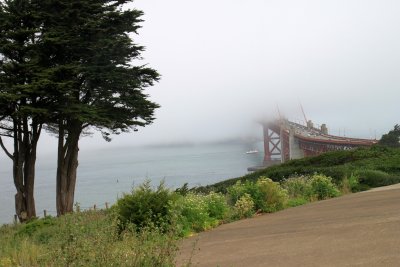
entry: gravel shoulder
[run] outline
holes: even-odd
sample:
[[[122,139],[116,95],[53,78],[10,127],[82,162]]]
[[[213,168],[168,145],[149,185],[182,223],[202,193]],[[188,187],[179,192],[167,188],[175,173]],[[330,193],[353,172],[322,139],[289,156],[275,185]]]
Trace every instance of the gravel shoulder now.
[[[182,266],[190,260],[193,266],[217,266],[221,267],[230,266],[399,266],[400,260],[400,184],[335,198],[306,205],[227,224],[182,241],[180,252],[177,259],[177,265]]]

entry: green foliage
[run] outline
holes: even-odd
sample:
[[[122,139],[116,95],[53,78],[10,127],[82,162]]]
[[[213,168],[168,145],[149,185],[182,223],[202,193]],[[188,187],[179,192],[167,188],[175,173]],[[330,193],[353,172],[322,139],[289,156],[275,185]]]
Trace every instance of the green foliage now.
[[[282,181],[282,185],[287,191],[292,202],[287,205],[292,206],[297,204],[305,201],[309,201],[320,200],[335,197],[340,195],[340,192],[335,184],[333,183],[331,178],[327,176],[319,174],[314,174],[311,176],[298,176],[289,178]]]
[[[287,191],[281,188],[279,183],[275,182],[270,179],[266,177],[260,177],[256,184],[261,196],[262,202],[261,210],[264,212],[273,212],[278,211],[283,209],[286,203],[288,197],[287,195]]]
[[[297,198],[290,198],[287,203],[287,207],[294,207],[298,206],[303,205],[309,202],[309,200],[305,198],[301,197]]]
[[[353,150],[328,152],[318,156],[305,158],[296,160],[292,160],[282,164],[269,167],[249,174],[242,177],[226,180],[215,184],[197,188],[193,188],[192,191],[205,193],[212,191],[226,193],[228,188],[233,185],[238,181],[244,183],[247,181],[256,181],[262,176],[269,177],[275,181],[281,181],[290,177],[303,175],[310,176],[316,173],[331,177],[333,182],[338,185],[342,183],[343,180],[359,171],[368,170],[373,170],[382,171],[388,173],[392,178],[385,181],[395,183],[400,181],[400,149],[393,148],[382,146],[374,146],[369,148],[360,148]],[[364,190],[370,186],[363,183],[365,181],[360,179],[358,189],[356,190]]]
[[[229,207],[224,196],[216,193],[211,193],[207,195],[188,193],[187,195],[179,197],[176,201],[170,203],[171,212],[174,216],[176,222],[176,226],[181,236],[187,236],[194,232],[200,232],[214,227],[220,224],[226,217],[229,211]]]
[[[125,194],[122,198],[117,201],[115,208],[120,224],[121,229],[125,229],[126,225],[133,224],[137,227],[137,231],[145,226],[152,225],[159,227],[164,224],[168,224],[170,219],[169,214],[169,202],[173,200],[177,195],[166,188],[163,182],[154,190],[152,188],[148,180],[136,188],[134,188],[130,194]]]
[[[176,236],[174,229],[162,229],[152,226],[143,227],[141,232],[136,232],[135,227],[129,226],[120,234],[118,228],[118,221],[113,213],[100,211],[96,212],[92,211],[65,215],[59,218],[52,218],[49,225],[47,217],[42,224],[38,219],[29,228],[25,225],[9,226],[0,227],[0,266],[138,266],[174,266],[175,255],[177,251]],[[44,232],[50,233],[46,243],[38,242],[40,234]],[[33,231],[26,231],[26,229],[36,229]]]
[[[342,189],[341,189],[343,193],[358,192],[363,190],[362,185],[360,185],[359,179],[358,175],[356,175],[352,173],[349,177],[345,177],[342,181],[341,185],[342,187]]]
[[[254,214],[255,213],[254,208],[254,202],[252,198],[248,193],[244,193],[236,202],[234,206],[234,217],[238,218],[239,219],[252,217]]]
[[[371,170],[365,169],[367,170],[359,170],[355,173],[359,178],[360,183],[369,187],[376,187],[389,185],[393,184],[398,183],[400,182],[400,176],[396,175],[392,175],[380,170]]]
[[[228,188],[227,190],[233,204],[234,206],[238,200],[246,194],[250,195],[254,203],[255,209],[264,212],[272,212],[283,209],[287,198],[287,192],[280,187],[279,183],[275,182],[268,178],[264,177],[260,177],[260,179],[256,182],[246,181],[244,184],[237,180],[236,184]]]
[[[110,135],[134,130],[152,123],[155,119],[154,112],[160,106],[151,101],[145,90],[160,79],[157,71],[140,62],[144,47],[133,42],[132,35],[137,34],[141,25],[143,12],[133,8],[123,8],[128,1],[105,0],[101,1],[84,0],[64,1],[42,1],[11,0],[0,3],[0,136],[14,137],[15,147],[22,150],[18,159],[30,160],[29,164],[20,163],[15,166],[30,166],[35,163],[34,156],[24,152],[36,153],[36,146],[42,127],[54,133],[62,139],[58,148],[61,159],[59,169],[69,175],[58,179],[63,184],[75,184],[78,147],[78,141],[83,130],[99,130],[107,141],[111,140]],[[57,197],[62,202],[69,202],[57,205],[58,213],[63,214],[70,211],[74,199],[60,197],[61,193],[72,197],[75,188],[68,189],[58,186]],[[16,185],[27,183],[34,187],[33,173],[28,173],[29,169],[25,168],[22,173],[28,177],[22,177],[19,182],[15,177]],[[18,151],[6,152],[11,159],[13,154],[18,155]],[[33,192],[22,192],[27,200]],[[33,216],[34,211],[28,210],[28,217]],[[66,166],[74,170],[65,170]],[[18,206],[26,206],[18,202]],[[17,211],[18,216],[23,211]],[[23,186],[18,191],[23,191]]]
[[[400,147],[400,125],[397,124],[393,127],[395,128],[382,136],[379,142],[379,144],[390,147]]]
[[[52,217],[48,216],[48,217],[38,220],[39,219],[35,219],[27,223],[22,225],[22,227],[18,230],[17,234],[23,236],[31,236],[35,233],[47,227],[55,224],[55,219]]]
[[[206,196],[207,211],[210,217],[215,218],[219,220],[221,220],[225,219],[229,207],[225,196],[219,193],[216,193],[212,192]]]
[[[188,183],[184,183],[184,185],[179,188],[176,189],[175,192],[181,194],[179,195],[183,195],[184,196],[188,194],[190,190],[188,186]]]
[[[308,183],[309,177],[305,176],[296,176],[298,177],[293,177],[286,179],[282,181],[282,186],[287,190],[288,194],[291,199],[302,198],[307,196],[310,195],[311,190],[311,186],[309,182]]]
[[[240,198],[246,194],[247,194],[253,198],[257,195],[257,188],[255,183],[251,181],[244,181],[246,182],[237,181],[235,184],[227,188],[228,195],[230,199],[231,204],[234,205]]]
[[[127,194],[117,202],[113,208],[117,214],[121,231],[132,224],[134,224],[137,231],[142,230],[143,227],[154,226],[161,229],[170,227],[172,225],[177,228],[178,235],[183,236],[189,235],[193,232],[200,232],[214,227],[221,223],[227,216],[229,209],[225,196],[221,194],[212,192],[206,195],[187,193],[183,195],[172,192],[165,187],[162,182],[154,191],[150,185],[150,180],[146,182],[133,190],[131,194]],[[180,190],[181,193],[186,190]]]
[[[332,182],[331,178],[324,175],[316,174],[310,178],[309,183],[311,188],[310,189],[310,198],[315,198],[319,200],[321,200],[339,196],[340,192],[337,188]]]

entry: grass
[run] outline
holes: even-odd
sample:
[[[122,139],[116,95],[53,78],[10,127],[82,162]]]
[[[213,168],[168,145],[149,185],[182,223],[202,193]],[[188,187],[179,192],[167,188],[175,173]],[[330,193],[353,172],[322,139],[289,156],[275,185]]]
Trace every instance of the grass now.
[[[172,229],[168,232],[162,232],[156,227],[145,227],[139,234],[133,229],[128,229],[118,234],[117,222],[114,215],[109,212],[101,211],[89,211],[71,214],[57,218],[48,217],[44,219],[36,220],[23,224],[13,226],[5,225],[0,228],[0,266],[104,266],[174,266],[175,253],[177,249],[175,235]]]

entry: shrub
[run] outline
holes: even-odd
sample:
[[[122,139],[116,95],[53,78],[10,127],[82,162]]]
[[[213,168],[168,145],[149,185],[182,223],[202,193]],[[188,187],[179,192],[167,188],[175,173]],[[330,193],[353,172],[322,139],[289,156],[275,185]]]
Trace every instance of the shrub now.
[[[362,186],[360,185],[358,176],[354,174],[352,174],[348,177],[346,176],[342,181],[341,185],[341,189],[342,193],[346,193],[357,192],[362,191]]]
[[[287,199],[287,192],[280,187],[279,183],[275,182],[268,178],[264,177],[260,177],[260,178],[256,183],[249,181],[243,183],[237,180],[236,184],[228,188],[228,193],[230,197],[232,204],[235,205],[238,200],[246,194],[248,194],[252,199],[254,203],[254,208],[263,212],[273,212],[279,210],[283,208]]]
[[[179,235],[184,236],[190,235],[193,232],[200,232],[209,229],[218,225],[221,219],[223,219],[228,209],[224,196],[214,193],[207,195],[200,195],[189,193],[185,196],[181,196],[175,201],[170,201],[170,208],[175,220],[176,226],[178,229]]]
[[[256,184],[259,191],[259,195],[261,199],[261,210],[264,212],[274,212],[283,209],[286,203],[287,199],[287,191],[281,188],[280,184],[277,182],[275,182],[270,179],[266,177],[260,177]]]
[[[254,214],[254,202],[249,194],[245,193],[244,195],[239,198],[236,202],[234,207],[235,211],[234,216],[235,217],[239,219],[252,217]]]
[[[245,194],[249,194],[254,200],[254,196],[256,193],[257,189],[255,183],[250,181],[243,182],[239,181],[238,180],[235,184],[227,188],[227,192],[230,200],[230,203],[234,206],[237,201]]]
[[[293,177],[283,180],[282,185],[282,187],[286,189],[290,198],[303,198],[309,195],[311,190],[311,186],[308,182],[308,177],[306,176],[299,176],[297,177]]]
[[[150,187],[150,181],[146,181],[142,185],[132,190],[131,194],[125,194],[122,198],[118,200],[115,206],[115,209],[118,215],[121,230],[123,230],[127,224],[131,223],[135,225],[139,231],[144,226],[151,225],[160,226],[166,223],[169,223],[169,205],[168,203],[176,197],[175,193],[166,188],[163,182],[154,190]]]
[[[227,213],[229,209],[229,207],[227,203],[226,197],[220,193],[211,192],[211,193],[207,195],[205,199],[208,213],[211,218],[215,218],[219,220],[222,220],[226,218]]]
[[[188,194],[190,190],[188,184],[189,183],[184,183],[184,185],[179,188],[176,189],[175,192],[181,194],[179,195],[183,195],[184,196]]]
[[[389,185],[400,182],[400,181],[399,177],[392,175],[389,174],[383,171],[375,170],[360,170],[355,173],[358,175],[360,183],[364,184],[370,187],[376,187]]]
[[[35,233],[48,226],[54,225],[55,221],[56,220],[52,217],[48,216],[48,217],[41,219],[35,219],[24,224],[22,226],[17,233],[18,235],[27,236],[31,236]]]
[[[331,178],[324,175],[316,174],[315,174],[310,178],[309,182],[311,187],[310,195],[310,199],[317,198],[315,199],[321,200],[330,198],[335,197],[340,195],[340,193],[336,186],[332,183],[332,179]]]

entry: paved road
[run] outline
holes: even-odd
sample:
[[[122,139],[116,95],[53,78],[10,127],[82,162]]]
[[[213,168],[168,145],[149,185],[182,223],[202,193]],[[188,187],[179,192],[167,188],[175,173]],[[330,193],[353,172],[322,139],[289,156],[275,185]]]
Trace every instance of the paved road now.
[[[264,215],[254,218],[220,226],[215,229],[198,235],[183,241],[178,259],[178,266],[182,266],[184,262],[191,258],[192,266],[221,266],[245,266],[249,267],[258,266],[400,266],[400,185],[388,187],[319,202],[285,210],[277,213]]]

